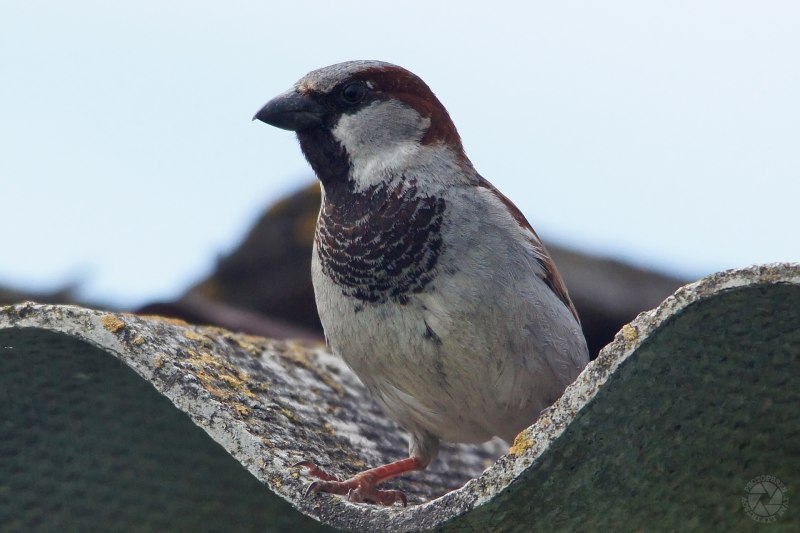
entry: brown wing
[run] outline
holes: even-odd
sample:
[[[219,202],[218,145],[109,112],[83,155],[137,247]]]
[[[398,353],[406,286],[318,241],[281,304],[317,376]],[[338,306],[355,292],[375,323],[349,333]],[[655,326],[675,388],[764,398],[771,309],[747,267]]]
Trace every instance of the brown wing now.
[[[580,325],[580,320],[577,312],[570,298],[565,284],[546,248],[526,218],[513,202],[509,199],[484,178],[479,176],[479,186],[487,189],[494,195],[508,208],[509,212],[516,222],[523,228],[530,232],[531,242],[538,252],[537,259],[544,270],[545,274],[543,279],[547,285],[570,310]]]

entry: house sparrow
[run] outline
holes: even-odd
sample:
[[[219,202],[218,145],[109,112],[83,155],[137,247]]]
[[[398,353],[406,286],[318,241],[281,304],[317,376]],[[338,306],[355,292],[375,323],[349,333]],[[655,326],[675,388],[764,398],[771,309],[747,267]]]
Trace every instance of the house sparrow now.
[[[401,491],[378,489],[376,485],[406,472],[424,469],[436,456],[440,442],[480,443],[497,436],[509,442],[555,401],[588,363],[589,356],[579,320],[563,281],[540,239],[517,207],[474,169],[446,109],[423,81],[408,70],[380,61],[349,61],[309,72],[291,89],[268,102],[253,118],[296,133],[301,149],[322,184],[323,194],[313,249],[312,275],[317,307],[329,346],[351,367],[384,410],[410,433],[409,458],[364,471],[343,482],[308,461],[299,462],[317,479],[308,491],[347,495],[349,499],[388,505],[407,502]]]

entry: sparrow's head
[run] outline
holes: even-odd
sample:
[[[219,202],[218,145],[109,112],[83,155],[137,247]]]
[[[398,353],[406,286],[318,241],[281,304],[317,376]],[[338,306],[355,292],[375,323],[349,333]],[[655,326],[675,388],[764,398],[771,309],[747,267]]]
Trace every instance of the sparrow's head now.
[[[426,84],[417,76],[405,69],[388,63],[376,61],[352,61],[333,65],[311,72],[297,82],[293,88],[271,100],[258,111],[254,118],[277,127],[296,132],[305,156],[324,185],[347,184],[352,188],[361,189],[401,173],[408,167],[429,165],[431,160],[452,160],[453,164],[471,166],[464,153],[459,135],[445,108]]]

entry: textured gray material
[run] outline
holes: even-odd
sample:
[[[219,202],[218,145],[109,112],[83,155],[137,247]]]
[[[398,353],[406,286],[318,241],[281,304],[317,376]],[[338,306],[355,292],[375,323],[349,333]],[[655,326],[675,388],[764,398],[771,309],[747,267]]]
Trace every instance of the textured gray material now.
[[[19,525],[85,524],[86,515],[146,529],[176,526],[161,500],[177,496],[183,506],[172,515],[202,517],[194,522],[214,530],[202,492],[227,496],[242,506],[220,504],[221,521],[243,530],[252,496],[275,514],[261,515],[247,523],[276,528],[313,524],[264,489],[250,486],[232,468],[229,488],[204,486],[217,476],[202,476],[202,469],[224,463],[224,454],[213,448],[183,470],[200,476],[182,485],[158,466],[131,476],[127,471],[165,450],[191,456],[204,440],[178,411],[183,411],[267,487],[306,514],[335,527],[365,530],[404,530],[438,528],[457,530],[724,529],[751,530],[758,526],[741,509],[745,483],[760,475],[776,475],[792,493],[800,472],[800,266],[788,263],[720,273],[683,288],[654,310],[643,314],[624,329],[545,415],[519,436],[509,453],[491,464],[492,450],[452,447],[427,471],[389,484],[407,490],[411,504],[407,509],[355,505],[328,494],[305,499],[300,495],[310,479],[290,464],[309,458],[341,475],[404,456],[403,433],[383,417],[347,368],[319,346],[238,336],[222,330],[63,306],[24,304],[0,309],[0,399],[19,426],[0,425],[0,522]],[[125,478],[123,496],[149,490],[159,494],[142,504],[113,494],[101,502],[87,485],[98,482],[77,465],[90,454],[101,478]],[[66,399],[83,414],[96,414],[99,426],[80,419],[93,434],[85,441],[109,443],[84,450],[76,443],[85,426],[72,424]],[[788,508],[770,527],[788,531],[800,529],[799,512],[790,500]],[[102,392],[106,375],[131,377],[130,384]],[[146,436],[164,434],[163,425],[183,436],[154,446]],[[50,452],[38,457],[24,452],[29,445]],[[63,471],[71,472],[72,489],[63,489]],[[44,426],[37,421],[51,411],[56,422]],[[114,445],[115,434],[133,430],[133,435]],[[170,399],[180,410],[171,409],[155,391]],[[41,501],[62,506],[56,515]],[[128,402],[106,406],[117,395]],[[143,403],[152,417],[141,419]],[[180,494],[192,485],[198,494]],[[48,486],[41,477],[61,480]],[[35,494],[23,502],[16,494]],[[21,457],[8,466],[6,456]]]

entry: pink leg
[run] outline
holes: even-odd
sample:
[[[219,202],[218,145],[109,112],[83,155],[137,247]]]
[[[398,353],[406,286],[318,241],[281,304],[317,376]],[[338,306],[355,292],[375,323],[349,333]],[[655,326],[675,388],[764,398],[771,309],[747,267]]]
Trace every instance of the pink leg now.
[[[302,466],[308,468],[309,474],[320,479],[311,484],[306,491],[306,495],[324,492],[347,496],[350,501],[360,502],[377,503],[388,506],[398,502],[406,506],[407,502],[405,494],[398,490],[381,490],[376,488],[377,485],[404,473],[421,469],[424,467],[421,459],[417,457],[411,457],[364,471],[347,480],[341,481],[318,467],[310,461],[302,461],[293,466]]]

